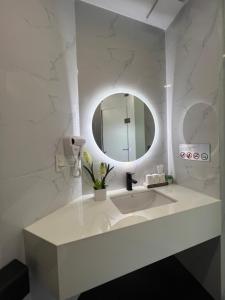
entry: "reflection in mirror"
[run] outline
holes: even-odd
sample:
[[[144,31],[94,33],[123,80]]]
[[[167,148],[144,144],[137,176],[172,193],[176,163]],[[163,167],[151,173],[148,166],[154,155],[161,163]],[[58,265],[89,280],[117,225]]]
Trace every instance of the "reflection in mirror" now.
[[[155,126],[152,114],[146,104],[138,98],[129,94],[118,93],[110,96],[103,100],[98,106],[94,114],[92,122],[92,126],[94,138],[99,148],[109,157],[115,160],[124,162],[133,161],[143,156],[150,148],[153,142],[155,131]]]
[[[196,144],[200,143],[204,144],[206,141],[211,144],[211,150],[214,150],[218,144],[218,136],[214,133],[218,131],[217,116],[215,110],[212,105],[205,103],[200,102],[192,105],[187,111],[184,118],[183,123],[183,134],[186,144]]]

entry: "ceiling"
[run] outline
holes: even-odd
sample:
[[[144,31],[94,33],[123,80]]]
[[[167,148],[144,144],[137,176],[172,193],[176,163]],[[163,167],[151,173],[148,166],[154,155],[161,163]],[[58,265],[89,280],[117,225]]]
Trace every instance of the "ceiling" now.
[[[179,12],[188,0],[82,0],[82,1],[105,9],[116,13],[136,20],[159,28],[165,30],[166,30],[173,21]]]

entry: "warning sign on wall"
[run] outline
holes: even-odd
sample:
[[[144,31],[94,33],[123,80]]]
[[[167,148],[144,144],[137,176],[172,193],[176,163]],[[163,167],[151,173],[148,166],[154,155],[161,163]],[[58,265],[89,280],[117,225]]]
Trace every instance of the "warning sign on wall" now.
[[[210,161],[210,144],[180,144],[179,147],[179,156],[181,159],[195,161]]]

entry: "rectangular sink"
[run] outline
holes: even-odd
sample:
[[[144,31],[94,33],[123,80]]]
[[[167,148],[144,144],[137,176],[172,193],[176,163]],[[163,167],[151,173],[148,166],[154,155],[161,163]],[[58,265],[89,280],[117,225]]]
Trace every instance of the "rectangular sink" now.
[[[164,205],[175,203],[176,201],[171,199],[156,192],[152,190],[148,190],[150,191],[136,192],[132,192],[129,194],[116,196],[112,196],[111,199],[114,204],[119,210],[122,214],[126,214],[134,212]]]

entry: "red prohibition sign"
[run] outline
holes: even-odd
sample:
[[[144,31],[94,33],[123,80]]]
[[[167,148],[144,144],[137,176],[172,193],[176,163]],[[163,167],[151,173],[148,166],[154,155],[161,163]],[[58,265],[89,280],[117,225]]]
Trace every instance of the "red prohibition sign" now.
[[[186,155],[185,152],[181,152],[180,155],[181,158],[185,158]]]
[[[194,159],[198,160],[200,158],[200,154],[198,153],[194,153],[193,155]]]
[[[190,152],[187,153],[187,158],[190,159],[192,158],[192,153]]]

